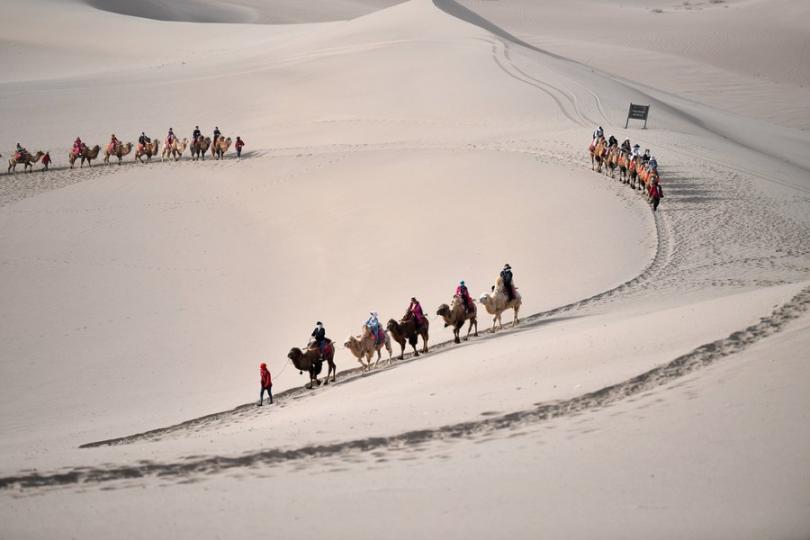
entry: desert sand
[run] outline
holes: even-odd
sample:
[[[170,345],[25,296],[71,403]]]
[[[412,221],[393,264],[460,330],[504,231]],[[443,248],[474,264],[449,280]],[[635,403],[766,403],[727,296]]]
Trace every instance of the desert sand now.
[[[802,538],[810,534],[810,333],[810,66],[810,7],[802,0],[640,1],[269,0],[148,2],[31,0],[5,3],[0,25],[0,154],[7,160],[16,143],[52,154],[52,171],[0,175],[0,538],[231,538],[270,534],[284,538]],[[310,390],[286,357],[289,348],[304,345],[317,319],[339,345],[376,310],[383,321],[402,316],[412,295],[419,298],[431,321],[430,353],[382,362],[366,375],[346,348],[337,349],[337,383]],[[242,158],[166,161],[67,168],[73,138],[104,146],[112,134],[130,143],[143,131],[162,142],[168,127],[187,139],[195,125],[247,141]],[[488,290],[507,261],[524,298],[520,325],[491,334],[491,319],[479,305],[479,335],[456,346],[435,313],[463,278],[475,297]],[[657,213],[637,191],[591,169],[587,149],[593,129],[651,148],[659,163],[665,196]],[[260,362],[273,372],[275,405],[256,408]],[[624,124],[629,102],[652,105],[648,128]]]

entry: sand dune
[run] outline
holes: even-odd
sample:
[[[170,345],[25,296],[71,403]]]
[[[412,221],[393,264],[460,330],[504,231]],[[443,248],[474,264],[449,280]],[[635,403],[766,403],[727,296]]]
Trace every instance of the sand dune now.
[[[0,328],[0,536],[155,537],[170,529],[176,537],[248,536],[272,530],[286,538],[566,536],[571,537],[795,537],[807,530],[807,380],[803,366],[810,276],[810,169],[802,49],[808,36],[803,2],[746,1],[672,6],[666,2],[497,2],[413,0],[386,8],[385,2],[82,3],[30,0],[0,22],[0,118],[0,151],[5,158],[16,142],[52,152],[55,171],[0,177],[0,293],[5,321]],[[476,296],[490,287],[504,262],[512,264],[525,301],[521,326],[452,346],[450,331],[432,320],[432,352],[359,375],[354,357],[338,351],[338,384],[310,392],[284,356],[322,319],[334,340],[357,332],[370,311],[397,318],[416,294],[431,317],[463,278]],[[143,130],[161,140],[169,126],[186,138],[195,124],[247,140],[243,160],[128,164],[66,170],[66,154],[74,136],[102,145],[112,133],[130,142]],[[586,146],[596,125],[652,149],[660,164],[666,197],[656,215],[638,193],[590,168]],[[264,360],[273,371],[278,404],[258,410],[256,365]],[[649,129],[623,128],[628,102],[652,104]],[[334,509],[326,520],[312,520],[313,508]],[[615,32],[622,23],[638,32]]]

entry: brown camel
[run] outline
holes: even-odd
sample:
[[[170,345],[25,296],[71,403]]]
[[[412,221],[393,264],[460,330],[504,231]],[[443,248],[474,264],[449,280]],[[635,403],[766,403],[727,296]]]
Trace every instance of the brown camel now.
[[[16,168],[17,164],[22,163],[24,166],[24,172],[33,172],[33,165],[39,161],[45,153],[41,151],[37,151],[36,154],[32,155],[30,153],[26,152],[18,158],[16,154],[8,159],[8,173],[16,172]]]
[[[401,348],[400,360],[404,359],[404,352],[406,341],[413,347],[415,357],[420,355],[417,349],[418,337],[421,336],[423,340],[423,353],[428,353],[428,338],[429,322],[426,317],[418,328],[416,322],[412,316],[408,315],[399,322],[393,319],[389,320],[386,327],[393,339],[399,343]]]
[[[605,170],[605,174],[610,176],[611,178],[615,178],[615,171],[618,166],[619,158],[620,153],[618,147],[614,145],[609,148],[607,155],[605,159],[606,166]]]
[[[364,325],[360,336],[349,336],[344,343],[344,346],[349,349],[366,371],[370,371],[371,367],[371,360],[374,353],[377,352],[377,359],[374,365],[376,367],[381,359],[381,351],[384,346],[388,352],[389,357],[388,361],[390,365],[392,357],[392,349],[390,335],[386,332],[382,341],[378,343],[376,338],[372,333],[368,326]],[[365,356],[365,364],[363,359]]]
[[[220,136],[213,144],[211,147],[212,158],[213,157],[217,159],[222,159],[225,153],[227,153],[232,141],[230,137],[224,138]]]
[[[185,138],[181,140],[175,138],[171,144],[164,143],[164,147],[162,153],[161,160],[164,161],[167,157],[171,157],[174,161],[178,161],[181,157],[188,145],[188,139]]]
[[[474,325],[475,329],[474,337],[478,337],[477,318],[477,307],[471,299],[469,311],[466,309],[462,300],[458,295],[454,295],[451,305],[444,304],[440,305],[437,311],[437,315],[441,316],[445,322],[445,327],[449,326],[453,326],[454,340],[455,343],[460,343],[460,330],[464,325],[465,321],[469,320],[468,332],[463,340],[467,341]]]
[[[157,155],[159,151],[159,140],[154,140],[149,142],[144,145],[138,145],[135,155],[135,159],[142,163],[143,163],[142,157],[146,156],[148,162],[150,162],[152,157]]]
[[[75,160],[80,158],[80,168],[82,168],[86,160],[89,166],[92,166],[91,161],[97,158],[100,151],[100,145],[95,145],[92,149],[83,144],[79,155],[75,154],[71,151],[68,157],[70,164],[70,169],[74,168]]]
[[[208,149],[211,144],[211,137],[199,137],[197,140],[192,142],[190,146],[191,155],[193,160],[197,160],[199,158],[203,160]]]
[[[503,328],[501,317],[503,312],[509,309],[514,309],[513,327],[519,323],[518,313],[522,302],[521,296],[514,284],[512,285],[514,292],[512,300],[508,300],[508,295],[504,287],[502,279],[499,276],[495,285],[491,293],[485,293],[480,296],[479,300],[485,307],[488,313],[494,315],[493,322],[492,332],[496,332],[496,322],[502,330]]]
[[[311,345],[304,351],[296,347],[292,348],[288,353],[288,357],[299,372],[307,371],[310,376],[310,382],[305,387],[311,390],[315,385],[320,386],[322,382],[316,377],[321,373],[323,362],[326,361],[329,366],[328,372],[324,382],[325,385],[329,383],[329,377],[331,374],[333,383],[336,377],[336,365],[334,362],[335,349],[332,341],[327,339],[327,344],[324,350],[323,359],[317,345]]]
[[[123,157],[127,155],[133,150],[133,145],[130,141],[129,143],[123,144],[119,143],[114,148],[112,144],[110,144],[105,148],[105,152],[104,163],[110,165],[110,157],[117,157],[119,165],[121,164]]]
[[[631,164],[631,160],[629,156],[624,152],[620,152],[618,159],[619,177],[621,182],[625,183],[625,184],[629,183],[629,169]]]
[[[601,173],[603,161],[607,152],[607,142],[603,136],[590,144],[589,148],[592,164],[592,170],[595,170]]]

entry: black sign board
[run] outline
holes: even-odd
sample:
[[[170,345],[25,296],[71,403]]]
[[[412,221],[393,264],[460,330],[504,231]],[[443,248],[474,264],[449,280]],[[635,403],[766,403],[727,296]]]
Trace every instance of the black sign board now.
[[[625,128],[628,128],[629,120],[632,119],[644,120],[644,129],[646,129],[646,125],[650,106],[648,105],[639,105],[631,103],[629,109],[627,118]]]

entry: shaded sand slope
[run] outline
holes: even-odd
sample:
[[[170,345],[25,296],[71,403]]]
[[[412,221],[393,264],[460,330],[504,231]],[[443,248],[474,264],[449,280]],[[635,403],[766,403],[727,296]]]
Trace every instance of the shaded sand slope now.
[[[240,0],[227,2],[206,0],[176,0],[169,3],[156,0],[143,0],[137,3],[121,0],[82,0],[96,8],[117,13],[158,20],[210,23],[251,23],[276,24],[317,22],[350,19],[400,3],[403,0],[308,0],[304,2],[297,0]]]

